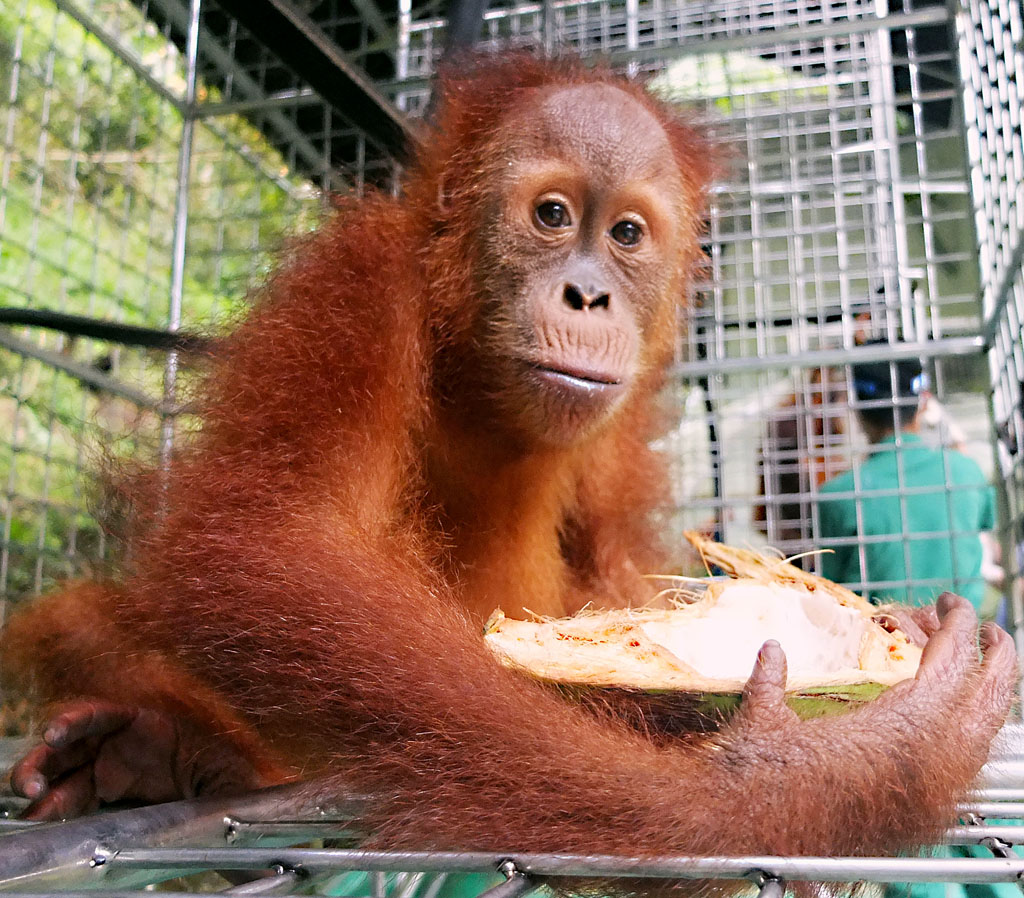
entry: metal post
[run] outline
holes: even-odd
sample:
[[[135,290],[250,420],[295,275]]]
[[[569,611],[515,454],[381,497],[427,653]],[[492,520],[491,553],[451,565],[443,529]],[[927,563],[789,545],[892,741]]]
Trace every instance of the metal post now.
[[[188,200],[196,114],[196,90],[201,0],[190,0],[189,18],[186,48],[182,135],[178,154],[177,187],[172,245],[171,274],[168,320],[168,329],[175,332],[180,328],[186,255],[186,243],[188,219]],[[179,356],[175,350],[168,354],[164,377],[164,398],[166,408],[175,404]],[[161,463],[165,470],[169,463],[175,435],[175,419],[167,415],[163,421],[161,439]]]

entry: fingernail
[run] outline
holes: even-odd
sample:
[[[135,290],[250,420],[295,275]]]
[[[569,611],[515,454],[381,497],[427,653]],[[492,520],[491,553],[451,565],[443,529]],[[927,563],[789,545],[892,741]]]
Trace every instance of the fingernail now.
[[[46,744],[55,747],[59,747],[66,735],[66,731],[60,727],[48,727],[43,734],[43,739]]]
[[[33,776],[24,784],[23,789],[24,797],[33,800],[40,798],[44,793],[46,789],[46,781],[41,777],[37,776]]]

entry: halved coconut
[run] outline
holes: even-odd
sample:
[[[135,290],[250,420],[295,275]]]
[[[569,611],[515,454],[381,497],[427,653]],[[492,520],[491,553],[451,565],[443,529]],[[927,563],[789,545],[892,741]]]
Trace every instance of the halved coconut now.
[[[887,687],[915,675],[922,652],[898,630],[888,630],[872,619],[877,609],[851,591],[774,558],[713,543],[697,534],[686,534],[703,555],[735,578],[710,580],[697,591],[689,583],[683,600],[670,610],[638,609],[582,614],[566,619],[527,621],[509,620],[498,610],[488,622],[484,639],[505,663],[571,692],[632,699],[646,718],[669,730],[702,728],[735,707],[762,644],[770,638],[780,641],[788,660],[787,694],[791,705],[805,717],[840,709],[850,702],[871,700]]]

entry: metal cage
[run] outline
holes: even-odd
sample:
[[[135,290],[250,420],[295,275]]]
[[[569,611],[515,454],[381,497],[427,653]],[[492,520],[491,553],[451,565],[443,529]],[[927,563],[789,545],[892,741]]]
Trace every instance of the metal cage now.
[[[671,396],[676,417],[660,445],[672,460],[673,493],[662,512],[667,533],[699,528],[732,543],[774,548],[787,556],[812,552],[820,541],[821,486],[865,457],[865,438],[851,409],[852,363],[881,362],[896,379],[901,360],[918,359],[933,385],[925,439],[972,455],[997,486],[999,512],[986,586],[992,616],[1005,606],[1024,648],[1024,275],[1024,138],[1021,124],[1024,30],[1019,0],[547,0],[493,3],[483,16],[482,42],[597,55],[690,107],[719,142],[722,171],[707,220],[707,270],[682,321]],[[0,594],[12,601],[106,562],[112,554],[90,499],[89,474],[105,452],[168,451],[188,419],[189,349],[168,333],[214,331],[230,323],[288,234],[316,225],[328,193],[391,185],[399,140],[429,100],[429,79],[446,42],[446,7],[436,0],[399,0],[395,10],[368,0],[190,0],[1,0],[0,10],[0,411],[0,450],[7,467],[0,503]],[[1010,728],[950,843],[987,846],[991,859],[660,859],[641,867],[628,859],[392,855],[287,846],[346,837],[351,808],[326,812],[290,798],[165,807],[48,828],[8,823],[0,840],[0,889],[12,890],[126,889],[198,869],[270,870],[279,874],[236,891],[311,891],[342,870],[376,870],[366,889],[375,896],[437,895],[420,874],[454,869],[495,871],[507,898],[549,874],[753,877],[765,896],[781,892],[780,880],[1014,882],[1024,871],[1012,851],[1024,811],[1020,732]],[[957,502],[958,486],[948,479],[939,500]],[[141,328],[95,330],[97,319]],[[915,536],[906,528],[894,537],[908,550]],[[849,538],[862,558],[870,539]],[[914,494],[901,482],[895,491],[901,502]]]

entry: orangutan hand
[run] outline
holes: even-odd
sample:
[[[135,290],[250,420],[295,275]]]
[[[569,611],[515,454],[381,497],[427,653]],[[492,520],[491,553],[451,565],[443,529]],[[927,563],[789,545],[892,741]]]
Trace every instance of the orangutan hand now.
[[[262,783],[252,764],[227,741],[201,732],[188,722],[161,711],[100,700],[79,699],[60,706],[43,728],[42,741],[14,766],[10,780],[15,793],[32,801],[22,817],[32,820],[58,820],[85,814],[111,802],[155,803],[199,796],[236,794],[258,788]]]
[[[840,716],[801,721],[785,703],[786,658],[777,641],[765,643],[746,687],[740,710],[722,733],[727,749],[741,762],[749,753],[787,763],[791,752],[799,752],[801,743],[813,734],[819,743],[834,741],[837,752],[856,744],[876,747],[881,756],[892,755],[898,742],[904,758],[924,758],[949,752],[954,740],[959,754],[976,760],[976,768],[985,760],[990,742],[1008,715],[1017,677],[1017,656],[1012,638],[995,624],[985,623],[980,628],[972,605],[965,599],[948,592],[941,595],[935,607],[908,609],[918,612],[908,617],[927,640],[916,676],[895,685],[876,700]]]
[[[923,648],[928,640],[939,628],[940,624],[936,605],[920,606],[907,606],[893,603],[879,606],[873,620],[887,629],[900,629],[911,643]]]

